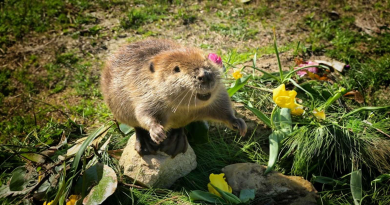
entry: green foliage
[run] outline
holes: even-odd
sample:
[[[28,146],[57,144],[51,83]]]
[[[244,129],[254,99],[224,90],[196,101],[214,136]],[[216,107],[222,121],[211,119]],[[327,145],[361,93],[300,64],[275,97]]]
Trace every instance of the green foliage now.
[[[82,11],[89,7],[90,5],[89,1],[85,0],[73,0],[69,1],[53,0],[49,1],[27,0],[6,0],[0,4],[0,48],[3,45],[12,45],[13,37],[20,39],[31,31],[40,32],[44,32],[58,26],[64,28],[72,26],[71,19],[66,16],[70,14],[77,16],[75,18],[82,18],[83,16]]]
[[[211,24],[211,31],[215,31],[223,35],[240,39],[244,40],[253,39],[255,38],[258,33],[259,32],[255,29],[250,29],[247,22],[248,21],[244,21],[240,20],[240,21],[233,23],[225,23]]]
[[[164,18],[166,13],[168,12],[168,6],[165,4],[156,4],[150,3],[152,4],[143,5],[138,7],[134,6],[135,7],[130,8],[127,14],[127,18],[123,18],[120,23],[123,28],[126,29],[133,28],[131,29],[136,29],[143,25],[147,23],[150,23]]]
[[[320,19],[313,13],[306,17],[306,25],[311,29],[310,36],[305,42],[312,44],[311,45],[310,51],[319,53],[324,52],[329,56],[349,63],[352,68],[347,72],[348,74],[345,84],[351,87],[362,89],[369,87],[374,92],[379,86],[388,85],[390,81],[390,78],[388,70],[390,66],[389,54],[390,52],[390,34],[386,32],[374,36],[370,36],[354,29],[355,27],[353,17],[347,16],[334,21],[326,17]]]

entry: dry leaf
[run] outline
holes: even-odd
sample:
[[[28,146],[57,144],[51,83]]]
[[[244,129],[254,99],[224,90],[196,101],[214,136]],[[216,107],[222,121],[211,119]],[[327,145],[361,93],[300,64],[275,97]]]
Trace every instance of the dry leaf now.
[[[344,68],[346,65],[347,64],[334,60],[329,61],[331,62],[327,61],[319,60],[315,60],[316,63],[317,61],[317,63],[325,65],[335,69],[336,70],[340,72],[342,72]]]

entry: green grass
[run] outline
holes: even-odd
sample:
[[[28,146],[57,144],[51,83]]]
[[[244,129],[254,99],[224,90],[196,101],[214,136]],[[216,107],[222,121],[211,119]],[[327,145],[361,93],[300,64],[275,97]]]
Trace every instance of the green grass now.
[[[35,36],[63,35],[82,42],[96,50],[62,47],[52,51],[27,52],[21,56],[17,66],[10,64],[0,68],[0,159],[6,159],[0,166],[0,185],[9,182],[10,172],[16,167],[25,165],[25,161],[7,151],[3,145],[8,144],[24,150],[38,151],[57,144],[62,136],[69,137],[67,142],[71,143],[113,117],[103,100],[99,88],[99,73],[104,59],[100,58],[103,42],[111,38],[118,39],[125,33],[129,42],[150,37],[172,38],[221,55],[227,71],[225,82],[229,87],[232,81],[229,72],[251,62],[255,52],[260,62],[264,56],[274,57],[274,49],[271,44],[259,47],[256,43],[262,44],[275,25],[277,32],[291,12],[304,12],[306,16],[296,21],[285,35],[299,35],[300,45],[296,50],[298,40],[284,40],[278,44],[279,52],[294,51],[294,55],[307,59],[316,55],[325,55],[351,65],[333,86],[326,84],[310,84],[314,90],[318,89],[316,104],[320,104],[340,86],[359,91],[365,96],[365,106],[389,106],[387,94],[390,81],[390,35],[386,26],[380,28],[382,33],[370,36],[355,26],[356,13],[371,12],[381,20],[388,21],[390,4],[384,1],[377,1],[363,6],[359,1],[351,5],[336,1],[325,2],[326,8],[321,2],[311,1],[285,2],[255,1],[245,4],[229,1],[213,1],[201,2],[176,0],[170,1],[139,0],[128,2],[119,0],[90,2],[85,0],[49,1],[6,0],[0,3],[0,53],[7,61],[11,62],[12,46],[22,42],[34,44]],[[343,99],[328,109],[328,120],[294,128],[295,132],[284,141],[284,148],[276,169],[286,174],[298,174],[311,180],[313,175],[326,176],[348,183],[348,175],[354,162],[362,166],[364,181],[364,204],[386,204],[390,203],[388,179],[374,184],[370,183],[378,176],[389,172],[389,140],[380,131],[390,133],[388,113],[378,111],[358,113],[339,121],[341,115],[361,105],[352,100]],[[177,181],[171,190],[141,189],[120,184],[115,194],[106,203],[117,203],[119,198],[124,204],[136,203],[143,204],[166,204],[189,203],[188,194],[193,189],[207,190],[208,177],[210,173],[219,173],[224,166],[240,162],[251,162],[265,165],[268,160],[268,136],[271,131],[261,124],[253,126],[259,130],[247,134],[247,138],[237,137],[235,132],[228,131],[223,127],[213,127],[210,143],[193,146],[198,160],[197,169]],[[267,114],[271,113],[273,107],[272,94],[264,90],[273,88],[274,82],[263,77],[256,77],[232,97],[235,102],[250,103]],[[313,181],[320,194],[320,201],[324,204],[353,204],[349,186],[323,185]],[[114,128],[106,136],[112,136],[109,150],[121,149],[126,145],[130,135],[124,137]],[[112,27],[105,27],[104,20],[94,16],[94,12],[101,12],[102,16],[114,15],[118,22]],[[98,159],[120,173],[115,160],[105,153]],[[326,10],[337,10],[341,14],[339,19],[333,20],[327,15]],[[21,198],[0,199],[1,204],[10,204]],[[298,96],[306,107],[307,96],[300,91]],[[43,61],[41,53],[52,52],[51,57]],[[58,150],[63,154],[69,145]],[[88,150],[88,156],[93,156],[93,150]],[[225,41],[214,43],[213,38]],[[121,179],[126,183],[131,184],[129,179]],[[252,74],[251,70],[245,69],[246,74]],[[55,196],[55,189],[50,194]]]
[[[349,63],[352,68],[347,73],[348,78],[345,82],[345,86],[352,87],[356,89],[368,91],[367,95],[369,96],[381,86],[388,85],[390,81],[388,70],[390,66],[389,57],[390,49],[390,34],[386,32],[380,35],[370,36],[356,29],[353,24],[355,20],[353,16],[346,16],[333,22],[330,18],[324,17],[320,20],[314,19],[314,13],[306,18],[306,24],[309,28],[311,30],[310,35],[306,40],[306,42],[311,44],[310,51],[315,53],[317,52],[324,53],[328,56]],[[370,104],[375,104],[375,102],[370,102]]]
[[[138,7],[131,7],[127,13],[127,17],[123,18],[120,23],[123,28],[126,29],[133,28],[131,29],[136,29],[145,24],[154,22],[164,18],[168,11],[168,5],[166,4],[147,4],[145,5],[143,4]]]
[[[51,28],[56,27],[64,28],[75,27],[79,23],[89,22],[87,17],[84,16],[83,11],[92,5],[87,0],[73,0],[65,2],[60,0],[47,1],[27,0],[16,1],[12,0],[7,0],[0,3],[0,44],[0,48],[6,49],[6,47],[13,44],[17,40],[21,39],[31,31],[39,32],[43,32],[47,31]],[[71,14],[77,20],[73,23],[70,18],[68,18],[67,14]]]

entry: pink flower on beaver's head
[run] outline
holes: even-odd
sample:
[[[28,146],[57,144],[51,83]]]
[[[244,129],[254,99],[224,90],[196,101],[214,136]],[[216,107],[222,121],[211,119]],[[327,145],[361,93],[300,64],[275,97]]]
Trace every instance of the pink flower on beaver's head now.
[[[221,57],[214,53],[210,53],[208,56],[209,59],[220,66],[222,66],[222,61]]]

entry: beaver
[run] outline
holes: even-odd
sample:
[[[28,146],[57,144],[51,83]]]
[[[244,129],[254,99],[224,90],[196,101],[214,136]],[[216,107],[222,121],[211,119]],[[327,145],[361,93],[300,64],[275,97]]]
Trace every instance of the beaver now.
[[[158,151],[162,151],[173,157],[180,153],[184,153],[187,149],[188,143],[183,127],[194,121],[208,120],[225,123],[230,128],[239,131],[242,136],[246,135],[247,127],[243,120],[235,117],[229,97],[225,87],[220,80],[221,75],[219,66],[210,60],[202,50],[190,47],[186,47],[169,40],[157,39],[149,39],[125,45],[114,54],[110,56],[103,69],[101,79],[101,88],[104,99],[117,121],[135,128],[136,135],[136,142],[135,149],[141,155],[154,154]]]

